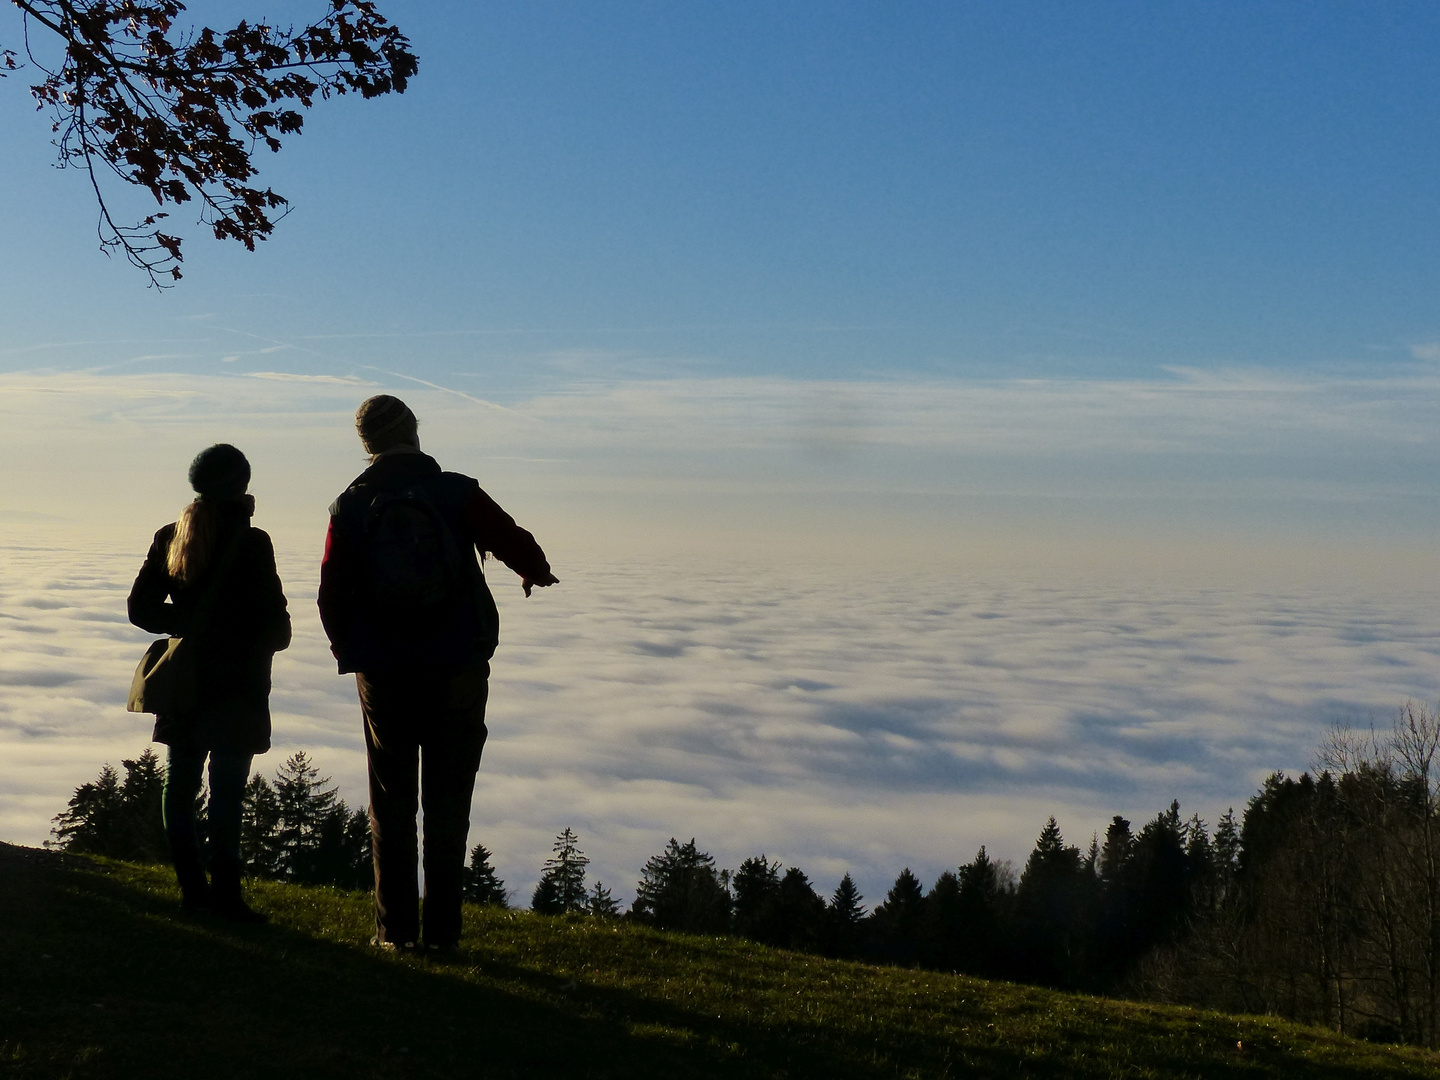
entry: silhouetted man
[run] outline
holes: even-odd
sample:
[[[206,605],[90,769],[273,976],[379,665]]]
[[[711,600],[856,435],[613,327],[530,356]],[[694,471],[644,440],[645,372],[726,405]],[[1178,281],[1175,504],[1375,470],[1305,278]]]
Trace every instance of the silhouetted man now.
[[[542,549],[469,476],[446,472],[419,448],[416,416],[399,398],[383,394],[364,401],[356,415],[357,430],[372,463],[333,503],[318,593],[321,618],[341,673],[355,672],[366,737],[375,882],[376,946],[413,949],[422,938],[417,882],[417,805],[424,809],[424,944],[432,949],[454,947],[461,934],[461,893],[471,798],[487,730],[484,721],[490,661],[498,640],[498,614],[479,562],[489,551],[522,577],[524,592],[556,583]]]

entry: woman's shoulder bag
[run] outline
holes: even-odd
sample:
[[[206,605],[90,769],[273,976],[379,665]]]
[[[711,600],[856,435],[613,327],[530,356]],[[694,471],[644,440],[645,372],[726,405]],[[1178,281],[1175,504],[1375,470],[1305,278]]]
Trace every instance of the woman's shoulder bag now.
[[[198,671],[192,643],[200,636],[220,588],[235,560],[249,530],[243,528],[225,550],[212,581],[197,603],[188,636],[156,639],[146,650],[133,676],[126,711],[170,715],[180,715],[193,711],[198,703]]]

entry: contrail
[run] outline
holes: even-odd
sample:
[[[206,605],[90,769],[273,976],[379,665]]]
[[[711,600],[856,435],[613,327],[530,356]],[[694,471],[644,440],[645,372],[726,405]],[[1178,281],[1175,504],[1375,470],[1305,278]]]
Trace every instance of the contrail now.
[[[543,423],[538,419],[527,415],[518,411],[475,396],[422,379],[370,365],[356,365],[361,369],[374,371],[393,377],[413,382],[434,389],[457,396],[490,409],[504,412],[533,423]],[[334,359],[326,354],[314,349],[232,328],[225,328],[230,332],[270,342],[274,345],[296,349],[329,359]]]
[[[221,327],[226,332],[252,338],[259,341],[266,342],[273,346],[288,348],[331,359],[325,353],[303,346],[297,345],[292,342],[277,339],[230,327]]]
[[[369,365],[357,365],[363,369],[375,371],[389,376],[414,382],[421,385],[460,397],[488,408],[508,413],[533,423],[543,423],[538,419],[513,409],[474,396],[461,391],[450,388],[422,379]]]

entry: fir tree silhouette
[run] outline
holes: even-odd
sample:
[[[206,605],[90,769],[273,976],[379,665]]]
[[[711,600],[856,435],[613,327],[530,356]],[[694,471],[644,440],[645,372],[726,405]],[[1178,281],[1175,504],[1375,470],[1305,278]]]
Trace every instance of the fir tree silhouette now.
[[[52,830],[55,846],[70,851],[144,862],[163,861],[168,858],[168,844],[164,832],[161,810],[164,776],[163,766],[153,749],[147,748],[138,758],[121,760],[126,775],[123,781],[114,767],[106,762],[96,780],[78,787],[64,811],[55,817]]]
[[[1007,959],[1005,952],[1010,930],[1008,915],[1008,901],[1010,897],[1002,880],[1000,868],[989,856],[983,844],[972,861],[958,870],[960,939],[958,950],[958,967],[965,972],[993,977],[998,975]]]
[[[874,944],[880,956],[897,963],[909,963],[915,960],[918,950],[918,933],[924,898],[923,886],[916,875],[907,866],[901,872],[887,894],[885,901],[876,908],[871,920],[874,931]]]
[[[277,841],[281,852],[280,875],[291,880],[312,881],[320,877],[318,868],[324,823],[336,807],[337,795],[328,777],[322,777],[304,751],[297,751],[279,768],[274,788],[280,814]]]
[[[588,898],[586,910],[588,914],[601,918],[618,918],[620,913],[618,904],[613,898],[609,889],[597,881],[594,885]]]
[[[746,858],[731,879],[733,891],[733,921],[735,932],[750,939],[767,943],[775,943],[779,935],[776,924],[780,899],[780,863],[769,861],[765,854]]]
[[[866,913],[862,902],[863,898],[851,876],[847,871],[842,878],[831,898],[828,907],[834,918],[844,925],[857,926],[863,921]]]
[[[812,950],[816,948],[822,936],[822,921],[825,910],[825,901],[813,888],[807,876],[797,866],[788,868],[779,885],[779,944],[786,948]]]
[[[567,826],[556,838],[553,847],[554,855],[546,861],[542,876],[532,897],[532,910],[547,914],[561,914],[586,911],[588,899],[585,884],[585,868],[590,861],[578,847],[578,836]]]
[[[666,928],[699,933],[722,933],[730,928],[731,895],[728,887],[729,875],[716,870],[713,856],[699,850],[694,838],[683,846],[672,836],[664,852],[646,861],[631,912],[635,918]]]
[[[491,862],[491,852],[482,845],[477,844],[471,851],[469,865],[464,872],[463,895],[466,900],[482,905],[508,907],[508,896],[503,880],[499,879]]]
[[[847,872],[843,876],[826,907],[824,915],[824,934],[822,948],[827,955],[849,958],[860,954],[862,927],[866,914],[861,895],[851,875]]]
[[[264,777],[257,771],[247,783],[242,796],[241,829],[241,859],[248,875],[255,877],[274,878],[281,874],[282,852],[278,835],[281,818],[281,808],[275,791]]]

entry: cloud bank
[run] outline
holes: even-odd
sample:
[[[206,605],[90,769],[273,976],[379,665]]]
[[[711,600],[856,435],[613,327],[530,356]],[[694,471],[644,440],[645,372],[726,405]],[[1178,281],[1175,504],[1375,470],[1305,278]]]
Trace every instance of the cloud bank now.
[[[1080,843],[1117,812],[1144,819],[1175,798],[1210,819],[1246,798],[1271,768],[1302,768],[1331,723],[1383,721],[1407,697],[1432,701],[1440,691],[1440,620],[1429,597],[1336,587],[1274,593],[1113,578],[1086,582],[954,577],[917,583],[909,574],[843,564],[769,567],[676,559],[628,567],[600,561],[565,566],[562,585],[524,601],[512,574],[492,570],[506,625],[494,673],[489,741],[474,806],[472,840],[487,843],[512,887],[532,884],[553,835],[568,824],[579,830],[598,877],[623,892],[669,836],[696,837],[729,866],[758,851],[801,865],[830,887],[848,869],[874,899],[903,864],[930,875],[969,858],[980,844],[1020,861],[1049,813]],[[147,636],[124,623],[123,599],[141,554],[60,546],[54,532],[45,543],[6,546],[0,612],[0,836],[37,844],[75,786],[146,745],[147,719],[124,713],[124,689]],[[336,676],[314,613],[311,553],[286,550],[280,559],[296,620],[295,644],[275,665],[276,750],[256,764],[268,772],[296,748],[312,754],[353,805],[364,803],[363,749],[352,681]]]
[[[1425,364],[1393,367],[1369,377],[1317,377],[1250,371],[1178,371],[1154,380],[895,380],[808,382],[770,378],[573,379],[521,400],[491,401],[476,380],[454,374],[446,387],[373,369],[345,374],[136,375],[20,373],[0,375],[0,443],[31,465],[9,480],[3,510],[130,524],[141,507],[165,508],[184,496],[183,468],[162,468],[221,438],[248,447],[276,519],[305,528],[361,465],[349,420],[358,399],[384,388],[405,395],[420,413],[426,447],[522,501],[556,530],[594,542],[596,514],[609,532],[709,535],[739,514],[762,517],[737,538],[800,531],[812,542],[845,516],[870,544],[904,532],[946,545],[984,541],[989,548],[1060,535],[1052,549],[1077,548],[1092,535],[1266,539],[1294,548],[1311,540],[1427,544],[1440,520],[1440,452],[1431,421],[1440,404],[1440,373]],[[875,526],[876,510],[900,521],[889,530]]]

